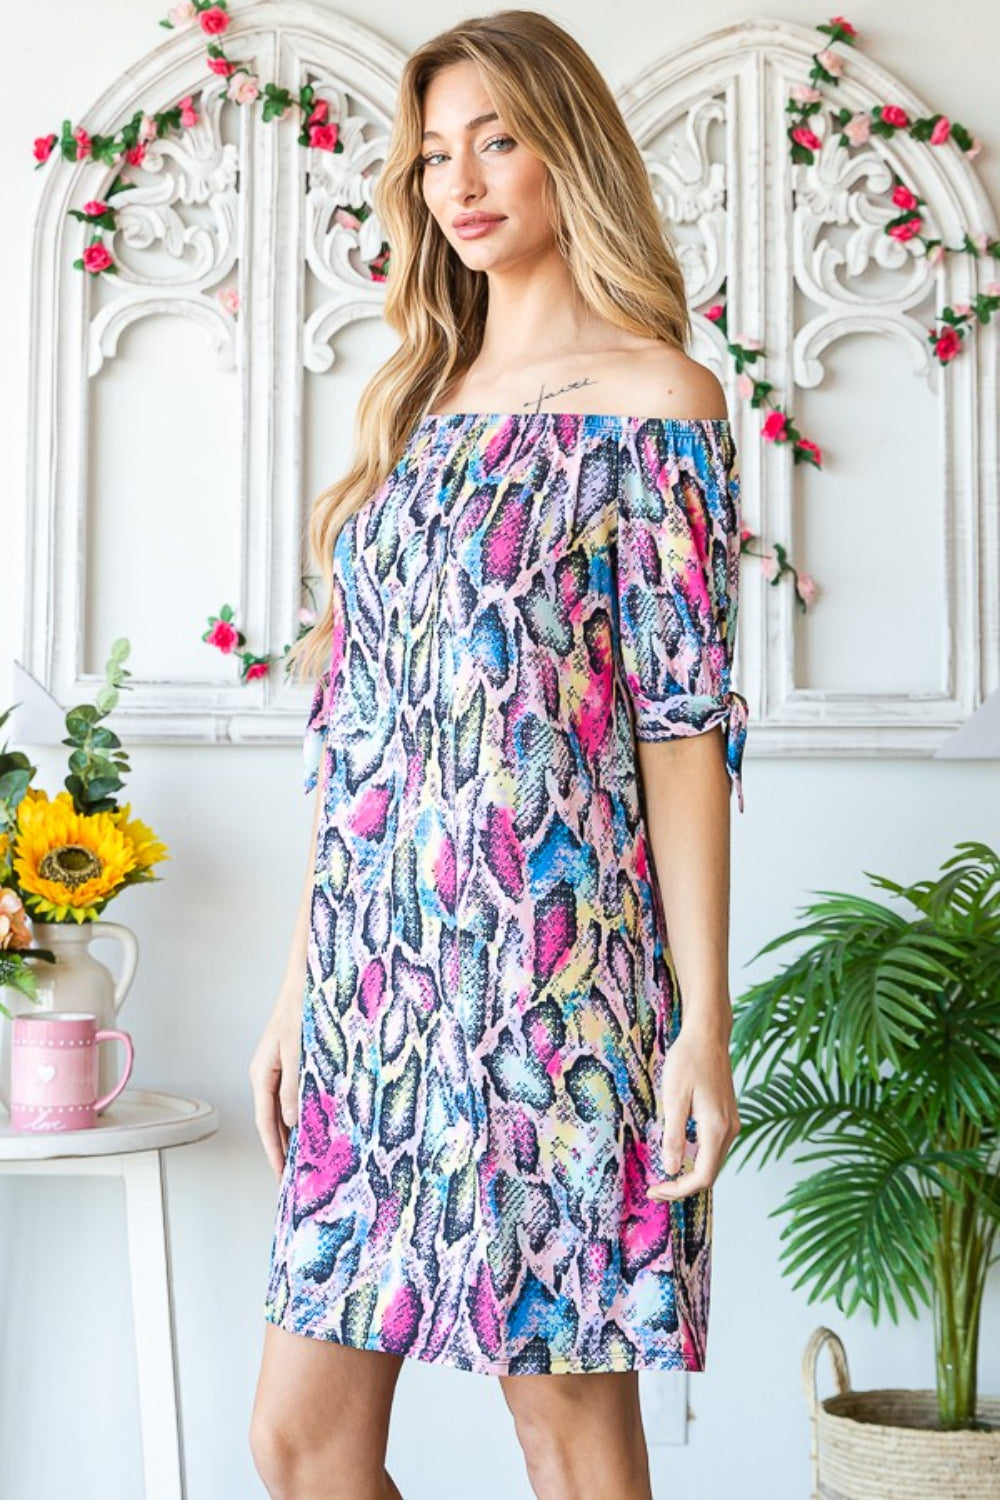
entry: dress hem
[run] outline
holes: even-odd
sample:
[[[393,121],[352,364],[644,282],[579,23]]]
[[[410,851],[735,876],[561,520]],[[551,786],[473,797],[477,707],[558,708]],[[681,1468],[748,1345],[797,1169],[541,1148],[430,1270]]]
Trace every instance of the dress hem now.
[[[456,1369],[469,1373],[497,1376],[537,1373],[559,1374],[568,1373],[627,1373],[635,1371],[656,1371],[662,1373],[703,1373],[705,1366],[660,1362],[646,1358],[640,1358],[630,1364],[620,1363],[607,1363],[599,1365],[584,1365],[579,1362],[562,1358],[553,1358],[547,1371],[510,1371],[510,1361],[491,1361],[461,1362],[446,1355],[429,1357],[418,1350],[392,1350],[379,1343],[360,1344],[328,1332],[316,1332],[292,1327],[280,1317],[265,1310],[265,1321],[299,1336],[371,1352],[389,1353],[430,1364]]]

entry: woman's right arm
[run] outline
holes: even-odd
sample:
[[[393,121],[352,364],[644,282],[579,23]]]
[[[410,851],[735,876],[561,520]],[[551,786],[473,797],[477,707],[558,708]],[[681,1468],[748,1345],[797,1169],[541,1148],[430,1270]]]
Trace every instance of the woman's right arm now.
[[[275,1005],[251,1061],[250,1076],[253,1091],[255,1123],[269,1161],[280,1180],[284,1169],[289,1133],[297,1118],[297,1109],[303,1004],[307,970],[307,956],[314,878],[315,849],[323,791],[322,778],[314,796],[314,811],[306,872],[299,904],[286,968]]]

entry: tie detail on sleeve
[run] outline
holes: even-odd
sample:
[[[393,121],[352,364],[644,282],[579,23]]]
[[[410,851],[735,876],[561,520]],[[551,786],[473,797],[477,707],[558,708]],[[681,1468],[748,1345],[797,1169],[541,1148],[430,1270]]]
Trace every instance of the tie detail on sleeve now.
[[[742,761],[747,735],[748,703],[731,685],[740,584],[740,483],[734,443],[728,428],[709,420],[684,429],[649,426],[638,431],[621,473],[616,577],[622,663],[634,710],[637,740],[655,741],[701,734],[720,724],[724,726],[727,769],[743,812]]]

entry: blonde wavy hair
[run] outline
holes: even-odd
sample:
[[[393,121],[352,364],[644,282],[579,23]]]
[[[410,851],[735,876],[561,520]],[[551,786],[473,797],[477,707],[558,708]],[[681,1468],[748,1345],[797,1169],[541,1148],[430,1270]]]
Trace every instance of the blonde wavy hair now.
[[[383,315],[402,342],[365,385],[357,409],[354,450],[347,473],[314,499],[307,539],[329,589],[326,609],[289,650],[288,663],[301,669],[299,676],[319,676],[326,666],[332,644],[334,602],[332,580],[334,542],[344,522],[379,489],[400,458],[413,427],[475,359],[481,347],[487,308],[487,278],[463,265],[427,209],[422,192],[423,97],[430,81],[443,67],[471,60],[476,65],[505,128],[548,167],[543,193],[557,243],[583,299],[599,315],[622,329],[687,350],[692,330],[681,269],[656,206],[646,165],[604,78],[581,46],[555,22],[536,11],[512,9],[460,21],[414,50],[404,66],[386,159],[373,191],[373,203],[391,250]]]

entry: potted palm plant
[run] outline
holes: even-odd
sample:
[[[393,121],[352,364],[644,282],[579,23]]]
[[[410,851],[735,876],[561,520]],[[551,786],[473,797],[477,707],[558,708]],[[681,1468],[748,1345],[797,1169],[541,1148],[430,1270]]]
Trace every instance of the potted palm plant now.
[[[826,891],[799,912],[805,921],[761,947],[755,959],[797,941],[797,956],[734,1001],[733,1060],[741,1074],[741,1131],[732,1149],[740,1169],[757,1154],[760,1164],[795,1151],[795,1162],[816,1163],[771,1214],[787,1214],[780,1263],[797,1287],[810,1286],[809,1301],[832,1298],[845,1316],[864,1303],[876,1325],[883,1310],[898,1324],[900,1306],[916,1316],[921,1303],[933,1309],[936,1391],[851,1391],[844,1348],[831,1329],[817,1329],[804,1352],[803,1371],[813,1422],[813,1496],[845,1500],[912,1500],[924,1496],[985,1500],[1000,1495],[1000,1399],[977,1395],[977,1362],[983,1295],[1000,1223],[1000,856],[981,842],[964,842],[932,878],[906,886],[866,871],[872,884],[910,905],[906,911],[857,895]],[[840,1393],[820,1403],[815,1394],[815,1363],[822,1345],[830,1344]]]

